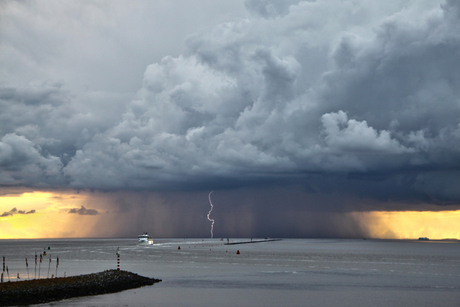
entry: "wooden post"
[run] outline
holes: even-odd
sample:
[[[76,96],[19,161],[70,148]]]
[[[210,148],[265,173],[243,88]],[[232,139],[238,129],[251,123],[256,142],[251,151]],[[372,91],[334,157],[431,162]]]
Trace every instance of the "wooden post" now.
[[[117,250],[116,256],[117,254],[117,269],[119,272],[120,268],[120,258],[119,247]]]
[[[40,274],[42,259],[43,257],[41,253],[40,255],[39,270],[38,278],[40,279]]]
[[[48,271],[47,278],[49,278],[50,268],[52,259],[51,261],[51,254],[49,257],[49,266]]]
[[[57,279],[58,274],[57,276],[57,273],[59,262],[59,257],[57,257],[56,264],[56,272],[55,276]]]
[[[26,257],[25,259],[27,271],[28,281],[29,279],[29,275],[28,262]]]

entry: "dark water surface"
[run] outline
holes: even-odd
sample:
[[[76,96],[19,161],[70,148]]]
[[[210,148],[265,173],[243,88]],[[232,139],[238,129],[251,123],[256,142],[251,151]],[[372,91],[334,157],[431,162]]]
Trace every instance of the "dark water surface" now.
[[[11,281],[16,281],[18,272],[21,279],[35,278],[34,255],[46,249],[47,255],[40,266],[40,278],[46,278],[57,273],[58,277],[92,273],[118,267],[116,253],[119,248],[121,269],[164,280],[156,285],[106,295],[78,298],[45,304],[39,306],[240,306],[460,306],[460,244],[456,241],[400,241],[378,240],[312,239],[284,239],[280,241],[233,245],[225,245],[218,239],[156,239],[154,245],[139,246],[136,239],[59,239],[55,240],[0,240],[0,255],[5,257]],[[56,272],[56,256],[61,260]],[[29,266],[28,275],[25,262],[27,256]]]

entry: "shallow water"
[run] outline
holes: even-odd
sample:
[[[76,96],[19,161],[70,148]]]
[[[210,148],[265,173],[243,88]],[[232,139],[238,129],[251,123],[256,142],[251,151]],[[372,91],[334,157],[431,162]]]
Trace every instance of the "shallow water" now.
[[[56,273],[56,256],[60,259],[57,276],[69,276],[97,272],[118,267],[116,253],[119,248],[121,269],[134,272],[145,276],[164,279],[160,284],[106,295],[78,298],[46,304],[40,306],[270,306],[460,306],[460,244],[455,242],[322,239],[284,239],[280,241],[233,245],[225,245],[218,239],[157,239],[152,246],[139,246],[136,239],[62,239],[57,240],[0,240],[0,256],[5,256],[11,280],[17,280],[17,272],[23,280],[28,278],[24,259],[28,257],[29,278],[35,278],[34,255],[46,249],[47,254],[40,267],[41,279]]]

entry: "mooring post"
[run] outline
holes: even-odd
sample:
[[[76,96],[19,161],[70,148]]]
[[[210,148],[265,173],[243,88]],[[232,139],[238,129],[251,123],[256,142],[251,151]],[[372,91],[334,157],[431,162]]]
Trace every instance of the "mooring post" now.
[[[117,269],[119,272],[120,268],[120,258],[119,247],[117,250],[116,256],[117,254]]]
[[[28,262],[26,257],[25,259],[26,266],[27,272],[27,277],[28,275],[27,279],[29,280],[29,275]]]
[[[52,260],[51,259],[51,254],[49,257],[49,266],[48,271],[47,278],[49,278],[50,268]]]
[[[40,279],[41,264],[42,262],[43,257],[41,253],[40,255],[39,264],[39,269],[38,278]]]
[[[37,277],[37,255],[35,252],[35,280]]]
[[[59,264],[59,257],[57,257],[56,262],[56,272],[55,277],[57,278],[58,277],[57,272]]]

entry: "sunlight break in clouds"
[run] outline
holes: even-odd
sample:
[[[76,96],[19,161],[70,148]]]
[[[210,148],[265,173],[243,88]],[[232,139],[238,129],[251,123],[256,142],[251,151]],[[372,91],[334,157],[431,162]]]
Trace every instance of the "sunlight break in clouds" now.
[[[368,230],[368,235],[370,238],[389,239],[416,239],[420,237],[427,237],[431,239],[460,239],[460,231],[458,225],[460,225],[460,211],[420,212],[408,211],[410,212],[377,212],[355,213],[359,220]]]
[[[50,238],[73,237],[91,236],[91,227],[97,220],[93,220],[81,218],[76,218],[68,213],[70,206],[86,203],[88,199],[86,196],[72,193],[31,192],[21,193],[18,190],[19,194],[13,195],[6,195],[0,196],[0,208],[7,208],[12,206],[24,209],[25,213],[33,211],[33,214],[11,214],[4,216],[0,216],[0,238]]]

